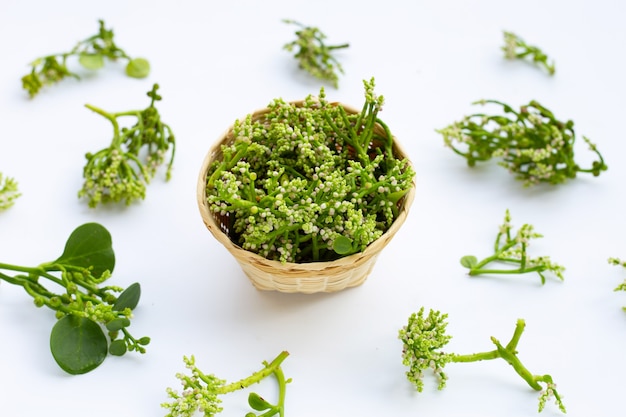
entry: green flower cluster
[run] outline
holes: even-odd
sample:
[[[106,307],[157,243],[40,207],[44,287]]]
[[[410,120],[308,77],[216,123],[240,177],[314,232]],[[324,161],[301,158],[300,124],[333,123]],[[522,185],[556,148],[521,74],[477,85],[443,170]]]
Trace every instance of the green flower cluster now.
[[[481,113],[473,114],[438,131],[443,137],[444,143],[456,153],[466,158],[469,166],[495,158],[500,158],[499,165],[505,167],[527,186],[543,182],[553,184],[558,184],[574,178],[579,172],[590,173],[597,176],[608,168],[602,156],[593,143],[583,136],[583,140],[589,145],[590,150],[597,155],[598,160],[593,162],[591,168],[582,168],[574,161],[574,147],[575,139],[574,124],[571,120],[564,122],[557,120],[552,112],[534,100],[517,111],[507,104],[494,100],[481,100],[473,104],[496,104],[502,107],[504,115],[489,115]]]
[[[418,392],[422,392],[424,387],[424,371],[430,369],[438,379],[438,389],[444,389],[449,376],[442,371],[446,364],[450,362],[452,358],[450,354],[440,351],[452,338],[446,334],[447,321],[446,323],[447,314],[443,314],[438,311],[430,310],[427,316],[425,316],[423,307],[416,313],[412,313],[409,317],[407,325],[399,330],[399,339],[403,342],[402,363],[410,369],[406,373],[407,378],[415,387]]]
[[[285,19],[284,23],[296,25],[300,29],[295,32],[297,39],[284,45],[284,49],[290,52],[296,51],[294,56],[298,61],[300,68],[317,78],[323,80],[330,81],[336,89],[338,86],[338,73],[343,73],[343,69],[340,63],[333,55],[334,50],[350,47],[349,44],[331,45],[326,45],[325,40],[327,36],[316,27],[306,26],[296,21]]]
[[[309,95],[300,105],[276,99],[269,104],[267,113],[258,119],[250,115],[233,125],[233,144],[222,146],[222,158],[212,163],[207,174],[207,197],[210,209],[217,216],[230,216],[232,221],[231,238],[242,247],[269,259],[285,262],[327,261],[361,251],[385,232],[397,217],[400,202],[413,185],[414,172],[408,160],[395,158],[393,147],[393,138],[387,126],[377,118],[384,99],[374,94],[374,79],[364,82],[366,100],[361,113],[349,113],[343,106],[327,102],[323,87],[318,98]]]
[[[539,48],[535,46],[529,45],[520,37],[512,32],[504,31],[504,44],[501,49],[503,50],[506,58],[511,60],[516,59],[528,59],[536,65],[544,67],[550,75],[554,75],[555,71],[555,66],[554,62],[548,62],[548,56]]]
[[[620,266],[624,268],[626,268],[626,261],[623,260],[618,258],[616,258],[612,257],[608,259],[609,264],[614,265]],[[613,290],[615,291],[626,291],[626,279]],[[626,305],[622,310],[626,311]]]
[[[161,121],[160,115],[155,106],[155,102],[161,100],[161,96],[157,94],[158,84],[154,84],[152,90],[147,93],[151,100],[150,104],[145,110],[110,113],[88,104],[89,109],[107,118],[113,125],[113,137],[111,145],[95,153],[86,153],[87,163],[83,169],[84,184],[78,194],[79,198],[86,197],[91,208],[101,203],[118,202],[124,200],[128,206],[135,200],[145,198],[146,186],[156,173],[157,169],[164,163],[166,155],[170,151],[170,159],[167,167],[166,180],[170,179],[175,150],[175,138],[169,126]],[[136,117],[136,123],[130,128],[120,128],[117,118]]]
[[[21,194],[18,189],[18,185],[16,181],[12,178],[3,176],[0,172],[0,210],[5,210],[13,205],[15,201]]]

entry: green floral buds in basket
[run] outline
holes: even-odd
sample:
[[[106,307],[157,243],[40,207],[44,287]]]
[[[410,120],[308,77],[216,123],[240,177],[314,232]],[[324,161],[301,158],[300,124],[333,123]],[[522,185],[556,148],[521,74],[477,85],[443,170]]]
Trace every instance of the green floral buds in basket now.
[[[414,169],[385,124],[377,116],[383,103],[383,97],[374,95],[374,79],[365,82],[365,102],[360,112],[341,104],[328,102],[322,88],[318,97],[309,96],[303,101],[291,102],[275,99],[265,108],[236,121],[209,151],[202,166],[198,186],[198,202],[205,223],[214,236],[232,252],[257,288],[293,292],[335,291],[362,283],[372,269],[376,257],[403,223],[414,196]]]

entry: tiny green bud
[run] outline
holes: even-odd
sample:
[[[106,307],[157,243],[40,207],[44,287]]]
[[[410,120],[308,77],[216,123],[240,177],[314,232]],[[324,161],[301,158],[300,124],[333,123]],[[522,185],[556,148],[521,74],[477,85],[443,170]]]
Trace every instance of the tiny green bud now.
[[[54,296],[49,299],[49,303],[51,307],[56,308],[60,306],[61,304],[61,300],[59,297],[55,296]]]
[[[138,340],[138,342],[139,344],[145,346],[149,344],[151,340],[150,337],[143,337]]]

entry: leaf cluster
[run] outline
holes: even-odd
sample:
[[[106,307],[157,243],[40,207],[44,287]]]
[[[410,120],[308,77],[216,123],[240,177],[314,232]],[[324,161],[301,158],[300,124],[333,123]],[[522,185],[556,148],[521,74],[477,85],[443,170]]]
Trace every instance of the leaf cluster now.
[[[147,109],[110,113],[89,104],[86,107],[109,120],[113,127],[113,136],[110,146],[93,153],[86,153],[87,162],[83,170],[84,184],[78,194],[79,198],[87,198],[89,207],[95,208],[99,204],[124,201],[128,205],[136,200],[145,198],[146,186],[155,175],[157,170],[165,161],[167,154],[170,154],[166,175],[166,180],[170,179],[175,152],[175,137],[169,125],[163,122],[155,104],[161,97],[157,92],[159,85],[155,83],[152,90],[147,93],[150,103]],[[133,117],[136,123],[130,127],[120,128],[119,118]]]
[[[294,20],[284,19],[284,23],[295,25],[299,28],[295,33],[297,39],[284,45],[284,49],[290,52],[295,51],[294,58],[299,62],[299,67],[315,77],[319,79],[331,82],[334,87],[338,89],[338,73],[344,73],[341,63],[332,55],[335,50],[349,47],[349,44],[331,45],[326,45],[325,40],[327,36],[316,27],[306,26]]]
[[[68,67],[68,59],[72,57],[77,58],[79,64],[84,68],[90,70],[97,70],[103,67],[107,59],[112,61],[123,60],[127,61],[125,71],[128,76],[135,78],[146,78],[150,71],[149,62],[143,58],[132,58],[122,49],[115,44],[113,29],[106,29],[104,20],[99,20],[99,28],[98,33],[80,41],[68,52],[52,54],[37,58],[30,64],[31,68],[30,73],[22,77],[22,86],[29,94],[31,98],[37,95],[44,86],[55,84],[69,77],[80,79],[79,75]]]
[[[374,94],[374,79],[364,82],[366,100],[360,113],[348,113],[344,107],[327,101],[322,87],[319,98],[308,96],[301,105],[276,99],[268,105],[267,113],[253,120],[251,115],[233,125],[231,144],[222,146],[222,157],[212,163],[208,170],[206,193],[209,207],[216,216],[227,216],[232,222],[231,239],[242,247],[266,258],[286,262],[326,261],[359,252],[383,234],[397,217],[399,205],[412,186],[414,172],[408,160],[394,156],[393,138],[386,125],[377,117],[384,100]]]
[[[7,209],[12,206],[17,198],[21,196],[18,187],[18,183],[14,179],[10,177],[5,177],[0,171],[0,211]]]
[[[55,311],[58,320],[52,329],[50,337],[50,350],[57,364],[65,371],[71,374],[82,374],[93,370],[103,362],[107,354],[122,355],[129,351],[145,352],[145,346],[151,341],[147,336],[136,340],[128,330],[132,313],[140,298],[140,286],[137,282],[125,289],[115,286],[100,286],[110,277],[115,265],[115,259],[111,236],[107,229],[97,223],[86,223],[76,228],[68,238],[63,253],[56,260],[33,267],[27,267],[0,263],[0,280],[22,287],[32,298],[37,307],[45,306]],[[11,276],[3,271],[18,272]]]
[[[499,163],[527,186],[540,183],[559,184],[576,177],[578,173],[589,173],[595,176],[608,169],[604,159],[593,143],[583,135],[583,140],[588,144],[589,148],[599,158],[588,168],[581,168],[574,158],[575,131],[573,121],[563,122],[557,119],[552,112],[534,100],[517,111],[507,104],[494,100],[482,100],[474,103],[482,105],[493,104],[500,106],[505,114],[492,114],[478,113],[470,115],[442,129],[436,131],[443,136],[444,144],[449,147],[457,154],[465,158],[470,167],[493,158],[499,158]]]
[[[554,75],[555,71],[555,66],[554,61],[548,62],[549,58],[538,46],[528,45],[524,40],[514,33],[508,31],[504,31],[504,46],[502,46],[506,59],[519,59],[523,60],[528,59],[533,63],[547,70],[550,75]]]
[[[272,375],[276,378],[279,390],[277,404],[272,404],[255,392],[250,392],[248,399],[249,406],[254,410],[262,413],[248,412],[245,417],[270,417],[275,416],[284,417],[284,405],[286,390],[286,386],[291,380],[286,380],[282,368],[282,363],[289,355],[288,351],[283,351],[271,362],[264,361],[262,369],[241,380],[231,383],[219,378],[212,374],[204,374],[196,365],[194,356],[184,358],[186,368],[190,370],[191,376],[180,373],[176,375],[182,386],[181,392],[168,387],[167,393],[172,402],[162,403],[162,407],[169,410],[167,417],[192,417],[198,410],[206,417],[212,417],[223,411],[221,396],[226,394],[245,389]]]
[[[549,400],[554,398],[555,403],[562,412],[567,412],[551,375],[533,375],[522,363],[518,355],[517,346],[525,328],[525,322],[522,318],[517,320],[515,330],[511,339],[505,346],[497,339],[491,336],[491,340],[496,349],[490,351],[470,354],[463,354],[449,353],[442,350],[452,338],[446,332],[448,315],[432,309],[426,314],[423,306],[419,311],[410,315],[406,326],[399,330],[398,337],[403,342],[402,358],[403,364],[409,368],[406,374],[407,378],[416,388],[418,392],[422,392],[424,385],[423,379],[425,372],[430,370],[439,380],[438,389],[444,389],[448,377],[442,370],[448,363],[460,363],[477,362],[496,359],[504,359],[529,386],[540,393],[538,411],[542,412]]]
[[[548,256],[530,257],[527,252],[531,239],[544,237],[534,231],[534,226],[525,223],[514,235],[512,231],[510,211],[507,208],[503,224],[500,227],[494,243],[494,253],[480,261],[473,255],[468,255],[461,258],[460,262],[464,267],[469,269],[468,275],[473,276],[487,274],[519,274],[535,272],[540,276],[542,284],[546,283],[545,271],[551,272],[563,281],[564,267],[551,261]],[[513,264],[515,267],[507,269],[491,269],[486,266],[492,263]]]

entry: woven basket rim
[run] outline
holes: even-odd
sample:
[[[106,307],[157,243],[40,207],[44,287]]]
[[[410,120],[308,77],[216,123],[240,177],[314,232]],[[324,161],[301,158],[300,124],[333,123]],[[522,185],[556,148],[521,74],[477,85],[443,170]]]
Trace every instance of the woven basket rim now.
[[[197,183],[197,201],[201,216],[206,226],[215,238],[233,255],[239,260],[244,256],[247,262],[254,263],[256,267],[266,270],[287,271],[292,274],[296,274],[300,271],[304,274],[310,272],[330,270],[340,268],[352,267],[359,263],[367,261],[368,257],[381,251],[400,228],[404,222],[414,199],[416,185],[414,177],[407,193],[403,198],[402,204],[397,217],[389,228],[377,239],[368,245],[363,251],[331,261],[317,261],[298,263],[272,260],[245,249],[233,242],[227,234],[223,231],[209,208],[206,196],[206,175],[211,163],[221,155],[221,146],[233,139],[231,133],[235,124],[231,124],[210,147],[202,162]],[[395,155],[407,159],[410,166],[413,166],[405,151],[395,137],[393,137],[393,149]],[[268,106],[252,112],[253,117],[261,117],[269,111]],[[332,104],[340,105],[349,112],[358,113],[356,109],[342,103],[337,102]],[[304,100],[289,101],[288,104],[302,105]]]

